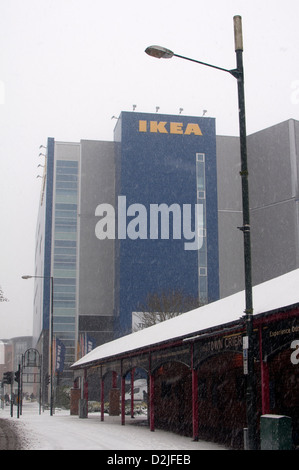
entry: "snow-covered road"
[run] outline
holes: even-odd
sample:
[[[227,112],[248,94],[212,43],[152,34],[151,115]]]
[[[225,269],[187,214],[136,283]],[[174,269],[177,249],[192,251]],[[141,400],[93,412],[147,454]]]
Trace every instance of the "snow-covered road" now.
[[[87,419],[81,419],[77,416],[71,416],[69,411],[57,410],[53,416],[49,416],[49,411],[42,412],[39,416],[37,404],[33,403],[24,403],[23,412],[19,419],[16,417],[17,413],[15,408],[14,417],[10,417],[9,407],[0,410],[0,418],[11,420],[22,438],[24,449],[29,450],[157,450],[170,450],[175,452],[187,450],[225,450],[225,447],[212,443],[203,441],[193,442],[191,438],[181,436],[160,430],[151,433],[146,425],[138,424],[139,418],[127,418],[124,427],[120,423],[120,417],[105,416],[105,421],[101,422],[99,413],[90,413]]]

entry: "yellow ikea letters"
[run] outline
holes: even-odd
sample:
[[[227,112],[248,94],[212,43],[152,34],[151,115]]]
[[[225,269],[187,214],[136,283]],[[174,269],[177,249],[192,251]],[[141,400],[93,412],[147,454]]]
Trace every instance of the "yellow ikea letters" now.
[[[167,123],[168,122],[164,122],[150,121],[150,132],[157,133],[157,132],[162,133],[168,133],[165,127],[165,126]]]
[[[183,123],[177,122],[171,122],[169,123],[165,121],[149,121],[149,126],[147,120],[139,120],[139,132],[144,132],[168,134],[172,134],[197,135],[202,136],[202,131],[197,123],[188,123],[185,127]]]

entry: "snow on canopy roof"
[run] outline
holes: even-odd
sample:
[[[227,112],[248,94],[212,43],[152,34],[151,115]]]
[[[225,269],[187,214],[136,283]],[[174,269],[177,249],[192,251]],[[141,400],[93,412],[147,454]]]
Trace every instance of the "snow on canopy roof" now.
[[[117,339],[99,346],[73,364],[71,367],[76,368],[80,368],[92,363],[150,346],[188,336],[195,334],[201,331],[239,320],[244,315],[245,305],[245,290],[235,294],[185,313],[163,322]],[[253,303],[254,315],[268,312],[299,303],[299,268],[286,274],[253,287]]]

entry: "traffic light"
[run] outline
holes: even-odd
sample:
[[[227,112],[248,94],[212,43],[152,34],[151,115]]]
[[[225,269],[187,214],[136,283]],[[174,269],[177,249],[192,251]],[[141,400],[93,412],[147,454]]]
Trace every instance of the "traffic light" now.
[[[15,372],[14,380],[18,383],[20,383],[20,370],[19,370]]]
[[[47,374],[45,376],[45,383],[47,386],[50,382],[50,376],[51,375]]]
[[[13,373],[11,372],[4,372],[3,377],[3,384],[11,384],[12,382],[12,377]]]

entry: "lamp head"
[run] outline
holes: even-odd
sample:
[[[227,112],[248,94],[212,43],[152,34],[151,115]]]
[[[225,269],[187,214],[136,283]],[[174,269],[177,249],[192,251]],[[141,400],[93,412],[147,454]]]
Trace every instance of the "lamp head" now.
[[[146,48],[145,52],[149,55],[156,58],[172,58],[174,54],[172,51],[163,47],[155,45],[153,45]]]

